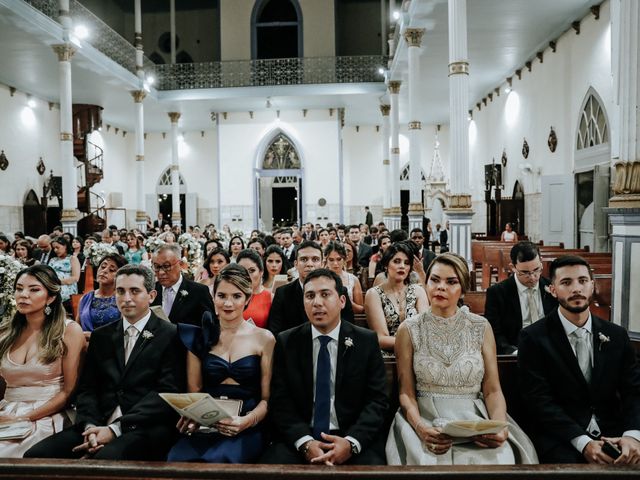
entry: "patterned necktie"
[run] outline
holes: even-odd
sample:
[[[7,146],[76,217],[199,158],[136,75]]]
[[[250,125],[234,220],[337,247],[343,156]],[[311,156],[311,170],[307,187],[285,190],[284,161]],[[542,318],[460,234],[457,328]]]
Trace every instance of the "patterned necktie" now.
[[[172,288],[165,288],[163,293],[164,293],[165,298],[163,304],[163,309],[166,315],[169,316],[171,311],[174,300],[174,292]]]
[[[135,326],[131,325],[127,329],[127,335],[125,347],[125,366],[128,360],[136,342],[139,333]]]
[[[537,321],[540,317],[537,304],[536,297],[536,293],[535,289],[531,288],[527,288],[526,292],[527,294],[527,300],[529,312],[529,317],[525,325],[529,325]]]
[[[577,328],[572,334],[573,340],[573,344],[578,362],[578,363],[583,374],[588,383],[591,381],[591,346],[589,341],[590,337],[589,332],[583,328]]]
[[[322,441],[321,432],[329,433],[330,427],[330,405],[331,383],[331,363],[330,356],[327,345],[331,341],[331,337],[324,335],[318,337],[320,344],[317,360],[316,375],[316,387],[314,408],[313,429],[313,435],[315,439]]]

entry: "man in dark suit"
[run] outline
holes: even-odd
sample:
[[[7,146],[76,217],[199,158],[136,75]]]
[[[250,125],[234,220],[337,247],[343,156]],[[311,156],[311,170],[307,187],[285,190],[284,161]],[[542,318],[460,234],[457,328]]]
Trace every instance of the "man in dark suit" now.
[[[165,458],[176,437],[177,416],[157,393],[184,391],[185,353],[180,344],[175,326],[158,318],[150,311],[149,306],[155,296],[153,272],[144,266],[126,265],[116,273],[116,303],[122,315],[120,320],[97,329],[92,333],[77,394],[77,420],[75,425],[40,442],[26,452],[25,457],[76,458],[86,455],[98,459],[160,460]]]
[[[493,328],[498,354],[516,354],[519,334],[522,328],[549,314],[557,305],[557,301],[547,290],[549,286],[549,281],[541,275],[543,266],[540,259],[538,246],[530,242],[523,241],[518,243],[511,249],[510,256],[513,275],[509,278],[490,287],[486,293],[485,316]]]
[[[423,231],[421,228],[413,228],[410,233],[410,239],[416,244],[418,248],[417,257],[422,259],[423,268],[426,273],[431,262],[436,256],[435,252],[430,251],[428,248],[425,248],[425,239]]]
[[[158,248],[152,257],[153,267],[158,279],[156,286],[157,295],[151,306],[161,306],[165,313],[172,323],[185,323],[200,326],[202,316],[205,311],[214,312],[214,307],[209,290],[206,286],[184,278],[181,273],[182,262],[180,245],[174,244],[165,244]]]
[[[46,265],[54,254],[52,250],[51,243],[51,236],[44,234],[38,237],[36,245],[37,245],[33,252],[33,257],[41,263]]]
[[[357,249],[357,258],[358,264],[363,267],[367,267],[369,263],[371,255],[373,254],[372,247],[364,242],[358,225],[351,225],[348,229],[348,238],[356,245]]]
[[[321,247],[315,241],[303,241],[296,250],[296,258],[294,265],[298,273],[298,278],[278,288],[275,293],[269,314],[267,328],[275,335],[287,329],[306,323],[308,319],[305,312],[302,286],[308,274],[321,267],[323,255]],[[350,300],[347,295],[346,301],[347,303],[341,316],[347,321],[353,323],[354,315]]]
[[[270,408],[276,441],[263,455],[262,461],[266,463],[307,463],[332,465],[347,464],[359,464],[372,465],[385,463],[383,448],[386,435],[384,416],[388,406],[384,365],[375,333],[340,320],[340,315],[346,301],[340,277],[326,269],[316,269],[307,276],[304,285],[304,303],[309,322],[284,332],[278,336],[275,349],[270,402]]]
[[[445,224],[444,228],[439,232],[440,253],[444,253],[449,251],[449,221],[446,221]]]
[[[530,434],[542,463],[613,463],[613,458],[606,453],[605,441],[612,443],[622,452],[616,464],[640,464],[640,366],[626,331],[622,327],[596,317],[589,312],[589,305],[593,295],[594,285],[589,264],[582,257],[562,256],[552,262],[550,270],[552,294],[557,298],[560,306],[550,314],[522,331],[519,346],[518,361],[521,392],[529,411],[529,418],[533,427]]]
[[[365,219],[365,223],[370,229],[373,224],[373,218],[372,213],[369,208],[369,206],[365,206],[365,214],[366,212]]]
[[[162,213],[158,213],[158,217],[157,218],[153,223],[153,227],[162,230],[165,225],[169,225],[169,224],[164,218]]]
[[[285,228],[280,231],[280,240],[282,243],[282,249],[288,263],[287,270],[293,267],[296,257],[295,253],[296,247],[293,243],[293,230],[289,228]]]

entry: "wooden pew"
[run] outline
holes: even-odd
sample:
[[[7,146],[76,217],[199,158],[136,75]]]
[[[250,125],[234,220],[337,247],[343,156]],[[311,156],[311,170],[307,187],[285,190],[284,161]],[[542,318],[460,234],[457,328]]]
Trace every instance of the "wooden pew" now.
[[[484,315],[485,309],[486,296],[486,292],[483,291],[479,292],[471,291],[466,293],[463,299],[464,304],[468,306],[471,312],[480,315]]]

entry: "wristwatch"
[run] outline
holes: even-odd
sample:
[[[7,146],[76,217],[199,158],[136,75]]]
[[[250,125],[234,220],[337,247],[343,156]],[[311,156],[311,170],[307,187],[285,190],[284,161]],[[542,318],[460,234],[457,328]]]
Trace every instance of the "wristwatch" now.
[[[308,440],[308,441],[304,443],[299,447],[298,451],[305,457],[310,447],[310,443],[314,440]]]
[[[350,444],[351,448],[351,453],[352,455],[356,455],[360,453],[360,451],[357,444],[354,442],[350,440],[348,440]]]

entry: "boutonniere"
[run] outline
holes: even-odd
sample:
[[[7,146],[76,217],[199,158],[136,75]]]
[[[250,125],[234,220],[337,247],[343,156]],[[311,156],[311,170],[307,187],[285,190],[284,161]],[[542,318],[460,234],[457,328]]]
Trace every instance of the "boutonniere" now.
[[[345,337],[344,342],[346,349],[348,349],[354,346],[354,343],[351,337]]]
[[[151,331],[147,330],[145,330],[142,332],[142,336],[145,341],[148,340],[152,339],[154,336],[154,335]]]
[[[599,345],[599,350],[601,350],[603,344],[606,343],[610,342],[610,337],[605,335],[601,332],[598,333]]]
[[[189,292],[186,290],[180,290],[179,292],[181,296],[181,297],[185,297],[188,296]]]

